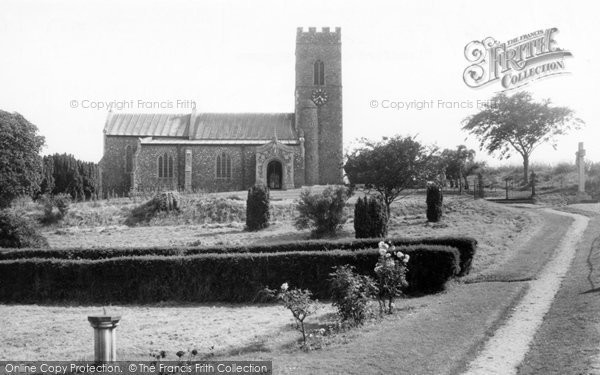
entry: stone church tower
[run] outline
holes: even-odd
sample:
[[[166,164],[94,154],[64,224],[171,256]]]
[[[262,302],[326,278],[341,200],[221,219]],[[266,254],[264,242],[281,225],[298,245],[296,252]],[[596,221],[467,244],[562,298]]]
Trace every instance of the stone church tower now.
[[[311,26],[306,33],[302,28],[298,28],[296,39],[296,78],[295,105],[296,127],[300,135],[304,137],[305,157],[305,181],[307,185],[322,184],[342,184],[343,145],[342,132],[342,84],[341,61],[341,29],[337,28],[333,32],[328,28],[324,28],[319,32]]]

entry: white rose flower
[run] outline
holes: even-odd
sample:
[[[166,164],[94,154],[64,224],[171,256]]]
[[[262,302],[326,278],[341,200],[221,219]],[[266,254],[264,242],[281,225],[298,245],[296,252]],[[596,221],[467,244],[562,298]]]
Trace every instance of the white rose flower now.
[[[396,256],[399,258],[401,258],[405,255],[401,252],[399,250],[396,254]]]
[[[410,258],[411,257],[407,254],[405,255],[404,256],[404,260],[403,260],[405,264],[408,263],[408,262]]]
[[[386,250],[382,248],[380,248],[379,251],[380,256],[384,256],[386,254]]]
[[[289,286],[287,282],[285,284],[284,282],[281,286],[281,290],[286,291],[288,290]]]
[[[386,245],[384,241],[380,241],[378,244],[378,246],[380,249],[384,249]]]

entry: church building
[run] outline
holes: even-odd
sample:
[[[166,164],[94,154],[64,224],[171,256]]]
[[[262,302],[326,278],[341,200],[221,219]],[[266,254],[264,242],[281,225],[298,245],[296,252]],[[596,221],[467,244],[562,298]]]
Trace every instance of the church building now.
[[[201,113],[194,111],[181,114],[138,114],[109,112],[104,129],[104,154],[99,164],[103,194],[126,194],[132,191],[146,190],[223,191],[244,190],[257,183],[266,185],[273,189],[289,189],[304,186],[342,183],[343,150],[341,48],[341,30],[324,28],[320,31],[311,27],[308,31],[298,28],[296,37],[295,88],[295,111],[291,113]]]

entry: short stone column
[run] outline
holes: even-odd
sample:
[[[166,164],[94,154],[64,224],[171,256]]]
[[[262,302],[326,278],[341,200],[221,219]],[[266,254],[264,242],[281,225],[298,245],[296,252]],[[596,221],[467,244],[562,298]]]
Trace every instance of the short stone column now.
[[[88,320],[93,328],[94,330],[94,362],[111,362],[116,361],[116,327],[118,326],[121,316],[99,315],[97,316],[88,316]]]

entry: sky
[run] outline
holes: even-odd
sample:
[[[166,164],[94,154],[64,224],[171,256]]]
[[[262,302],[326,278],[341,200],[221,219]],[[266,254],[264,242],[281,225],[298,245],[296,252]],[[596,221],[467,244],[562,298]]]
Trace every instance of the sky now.
[[[102,156],[102,132],[110,103],[126,112],[189,112],[194,101],[199,112],[293,112],[294,94],[295,35],[297,27],[342,27],[344,149],[352,148],[360,136],[372,139],[396,135],[416,135],[420,141],[447,149],[463,143],[477,151],[477,158],[492,165],[521,163],[518,155],[504,162],[479,150],[477,140],[460,129],[462,120],[477,112],[477,101],[486,101],[503,89],[498,83],[479,88],[468,87],[463,80],[463,72],[470,64],[464,56],[465,46],[472,41],[492,37],[502,42],[542,29],[557,28],[556,45],[574,55],[564,60],[566,74],[535,81],[524,87],[538,100],[549,98],[556,106],[569,106],[587,125],[560,138],[556,150],[544,144],[531,156],[534,163],[574,162],[578,142],[585,142],[587,160],[600,161],[600,110],[597,101],[600,35],[594,2],[564,1],[321,1],[186,1],[92,1],[62,0],[55,1],[3,0],[0,4],[0,110],[19,113],[37,126],[46,139],[45,154],[68,152],[83,160],[98,162]],[[392,103],[414,103],[410,108],[390,108]],[[414,106],[426,102],[433,104],[419,110]]]

